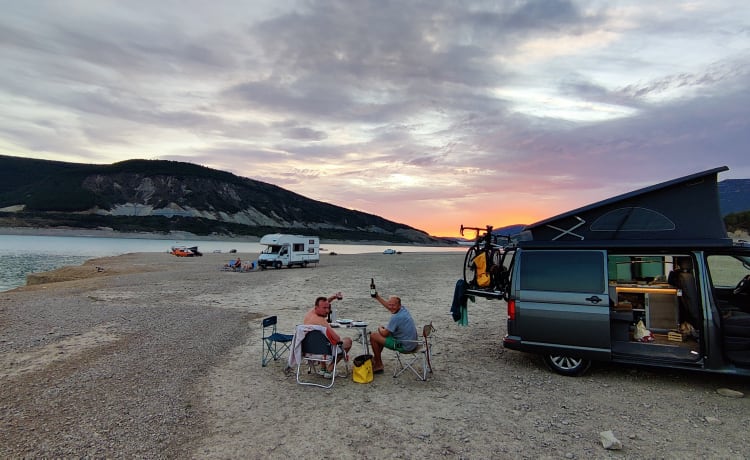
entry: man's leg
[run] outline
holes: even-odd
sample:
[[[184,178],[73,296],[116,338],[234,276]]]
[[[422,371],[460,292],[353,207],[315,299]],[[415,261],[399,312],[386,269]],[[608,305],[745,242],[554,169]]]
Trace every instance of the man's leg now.
[[[346,354],[348,355],[353,343],[351,338],[347,337],[342,338],[342,347]],[[330,362],[325,368],[327,372],[331,372],[333,369],[333,362]],[[343,358],[345,354],[338,354],[337,358],[337,362],[340,362]]]
[[[373,353],[373,372],[378,371],[384,368],[381,356],[382,351],[384,347],[385,341],[385,337],[377,332],[372,332],[370,336],[370,340]]]

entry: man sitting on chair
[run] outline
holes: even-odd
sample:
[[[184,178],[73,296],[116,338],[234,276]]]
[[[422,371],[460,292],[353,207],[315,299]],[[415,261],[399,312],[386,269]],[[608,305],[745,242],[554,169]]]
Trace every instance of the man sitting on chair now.
[[[331,310],[330,302],[341,297],[341,292],[327,298],[323,296],[316,298],[314,307],[307,312],[303,320],[303,324],[308,325],[316,325],[326,327],[326,334],[329,340],[333,343],[342,342],[344,352],[348,353],[352,346],[352,339],[348,337],[341,338],[326,320]],[[324,371],[324,373],[330,373],[333,368],[332,361]],[[336,357],[339,361],[343,356],[343,352]]]
[[[376,332],[372,332],[370,336],[370,341],[373,352],[373,372],[377,374],[383,373],[384,366],[382,361],[381,354],[383,348],[387,348],[401,352],[408,352],[414,350],[417,345],[417,330],[413,319],[407,309],[401,305],[401,298],[392,295],[387,302],[376,292],[374,298],[380,302],[384,307],[390,311],[392,315],[386,327],[379,326]]]

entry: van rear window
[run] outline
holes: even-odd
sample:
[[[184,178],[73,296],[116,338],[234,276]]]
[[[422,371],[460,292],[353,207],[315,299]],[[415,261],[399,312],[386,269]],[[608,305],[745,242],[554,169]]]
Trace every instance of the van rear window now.
[[[520,289],[526,290],[568,292],[601,293],[606,290],[604,262],[604,254],[596,251],[523,251],[521,255],[520,272]]]

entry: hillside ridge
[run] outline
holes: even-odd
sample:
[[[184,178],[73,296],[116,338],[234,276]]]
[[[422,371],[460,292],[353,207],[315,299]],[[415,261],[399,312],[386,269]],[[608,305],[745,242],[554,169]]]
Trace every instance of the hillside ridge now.
[[[105,165],[81,164],[0,156],[0,226],[81,227],[85,228],[106,227],[121,231],[187,231],[200,235],[261,235],[273,232],[298,233],[313,233],[328,239],[379,240],[407,243],[436,244],[446,242],[421,230],[374,215],[311,199],[271,184],[190,163],[162,160],[131,160]]]

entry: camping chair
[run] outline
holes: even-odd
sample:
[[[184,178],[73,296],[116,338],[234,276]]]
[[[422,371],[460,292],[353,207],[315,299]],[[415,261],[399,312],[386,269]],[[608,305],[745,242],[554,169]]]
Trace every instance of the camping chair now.
[[[414,341],[401,341],[408,343],[415,343],[418,345],[413,350],[406,352],[395,350],[398,366],[395,370],[393,376],[395,378],[399,376],[408,369],[415,374],[418,379],[426,382],[428,373],[432,373],[431,359],[432,347],[432,334],[435,330],[431,322],[423,327],[422,332],[422,337]]]
[[[325,388],[332,388],[337,373],[338,355],[345,352],[338,350],[342,343],[336,344],[331,343],[325,333],[311,326],[297,326],[295,344],[299,341],[301,354],[297,361],[296,376],[297,383],[304,385],[310,385]],[[300,370],[303,363],[307,364],[309,374],[313,373],[318,374],[317,369],[321,366],[326,367],[332,359],[333,361],[333,368],[330,375],[331,380],[328,385],[321,384],[311,381],[304,381],[300,379]]]
[[[284,353],[290,349],[293,335],[283,334],[277,332],[277,316],[271,316],[262,320],[262,345],[263,349],[262,358],[262,366],[265,367],[272,357],[274,361],[282,358]]]

